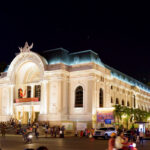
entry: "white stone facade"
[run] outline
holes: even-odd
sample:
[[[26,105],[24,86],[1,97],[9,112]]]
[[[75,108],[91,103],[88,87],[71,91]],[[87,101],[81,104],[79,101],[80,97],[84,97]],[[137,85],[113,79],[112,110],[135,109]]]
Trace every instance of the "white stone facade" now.
[[[111,108],[116,102],[117,97],[121,105],[123,99],[126,107],[128,102],[130,107],[138,108],[148,111],[150,110],[150,92],[142,90],[139,86],[133,86],[130,84],[111,75],[111,70],[104,66],[99,65],[94,62],[86,62],[81,64],[67,65],[63,63],[48,64],[48,62],[45,58],[34,52],[20,52],[14,59],[11,63],[9,67],[7,72],[2,75],[0,79],[0,121],[8,121],[12,117],[17,118],[18,114],[23,121],[24,115],[23,117],[23,112],[29,112],[27,118],[28,118],[32,115],[33,111],[39,113],[38,120],[41,121],[48,121],[54,124],[73,123],[73,126],[83,122],[90,126],[96,124],[96,113],[99,108],[99,91],[101,87],[103,90],[103,108]],[[28,102],[16,103],[15,101],[18,97],[18,89],[21,88],[25,91],[28,85],[32,86],[31,87],[31,98],[34,97],[34,93],[35,85],[41,85],[41,96],[40,101],[36,102]],[[78,86],[83,86],[83,107],[75,107],[75,91]],[[135,98],[135,105],[134,102],[134,96]]]

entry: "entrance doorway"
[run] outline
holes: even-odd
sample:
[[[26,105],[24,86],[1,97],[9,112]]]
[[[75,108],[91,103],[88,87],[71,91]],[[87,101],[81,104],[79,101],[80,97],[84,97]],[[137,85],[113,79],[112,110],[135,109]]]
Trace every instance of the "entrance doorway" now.
[[[16,119],[22,123],[23,124],[28,124],[30,122],[31,123],[35,121],[38,121],[39,112],[31,112],[33,113],[27,112],[18,112],[17,115]]]
[[[40,105],[20,105],[22,104],[15,106],[15,115],[14,117],[23,124],[28,124],[29,122],[32,123],[35,121],[38,121],[39,112],[40,108]]]

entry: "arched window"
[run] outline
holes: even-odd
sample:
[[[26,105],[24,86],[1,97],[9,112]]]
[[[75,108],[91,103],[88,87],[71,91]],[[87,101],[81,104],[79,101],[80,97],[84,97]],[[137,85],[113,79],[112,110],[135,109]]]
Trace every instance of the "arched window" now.
[[[103,107],[103,90],[104,89],[100,88],[99,95],[99,107]]]
[[[40,101],[41,95],[41,85],[35,85],[35,97],[39,98],[39,102]]]
[[[113,98],[111,96],[111,103],[113,103]]]
[[[129,100],[127,103],[128,108],[130,105]]]
[[[117,97],[116,100],[116,104],[119,104],[119,101]]]
[[[122,104],[124,107],[124,100],[122,100]]]
[[[75,91],[75,107],[83,107],[83,90],[82,86],[78,86]]]

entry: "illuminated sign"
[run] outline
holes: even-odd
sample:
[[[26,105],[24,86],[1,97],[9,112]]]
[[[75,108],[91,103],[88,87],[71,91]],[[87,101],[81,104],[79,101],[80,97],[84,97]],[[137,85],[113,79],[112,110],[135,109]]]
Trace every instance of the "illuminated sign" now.
[[[16,103],[27,102],[38,102],[39,100],[39,98],[18,98],[20,99],[16,99]]]
[[[111,119],[105,119],[105,124],[111,124]]]
[[[113,110],[111,109],[98,109],[97,112],[97,122],[105,122],[106,124],[110,124],[115,121],[114,120]]]

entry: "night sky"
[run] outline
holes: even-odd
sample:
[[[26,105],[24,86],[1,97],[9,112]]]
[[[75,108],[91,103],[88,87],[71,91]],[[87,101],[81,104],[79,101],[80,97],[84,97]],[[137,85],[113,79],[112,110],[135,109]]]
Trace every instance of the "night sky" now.
[[[25,41],[32,42],[34,43],[33,51],[38,52],[54,48],[62,47],[72,52],[91,49],[98,53],[102,61],[106,64],[117,69],[122,72],[134,77],[137,78],[139,74],[150,74],[150,34],[150,10],[148,4],[135,3],[133,4],[126,4],[110,3],[104,4],[92,1],[85,1],[83,4],[76,1],[52,1],[29,2],[23,0],[18,3],[9,3],[1,4],[0,11],[0,49],[1,53],[0,58],[0,62],[6,61],[4,62],[10,63],[15,56],[15,53],[19,52],[18,46],[24,46]]]

